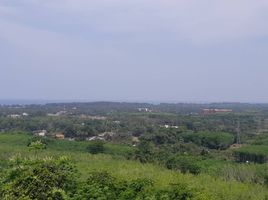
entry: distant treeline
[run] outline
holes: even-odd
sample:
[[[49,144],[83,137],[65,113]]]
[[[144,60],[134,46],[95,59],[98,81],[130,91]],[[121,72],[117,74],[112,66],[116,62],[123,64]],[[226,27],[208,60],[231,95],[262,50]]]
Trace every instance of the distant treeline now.
[[[200,113],[201,110],[209,108],[214,109],[218,108],[221,109],[231,109],[235,112],[248,112],[259,111],[267,113],[268,111],[268,104],[260,104],[238,103],[211,103],[205,104],[183,103],[162,103],[158,104],[142,103],[113,102],[112,102],[91,102],[87,103],[52,103],[48,104],[16,105],[4,105],[0,106],[0,113],[5,114],[15,112],[28,112],[33,115],[37,115],[44,114],[48,112],[56,112],[64,110],[67,110],[74,114],[79,114],[81,113],[95,115],[105,115],[110,113],[119,112],[137,112],[139,108],[146,108],[153,112],[162,112],[182,114]]]

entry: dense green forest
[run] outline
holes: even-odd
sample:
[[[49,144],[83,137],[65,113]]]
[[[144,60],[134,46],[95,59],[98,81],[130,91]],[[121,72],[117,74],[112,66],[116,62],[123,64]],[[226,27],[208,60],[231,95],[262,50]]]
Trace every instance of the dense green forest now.
[[[0,199],[17,199],[21,200],[30,199],[157,199],[183,200],[190,199],[258,199],[268,200],[268,106],[264,104],[149,104],[96,102],[90,103],[52,104],[40,105],[4,105],[0,107]],[[230,109],[233,111],[205,114],[202,109]]]

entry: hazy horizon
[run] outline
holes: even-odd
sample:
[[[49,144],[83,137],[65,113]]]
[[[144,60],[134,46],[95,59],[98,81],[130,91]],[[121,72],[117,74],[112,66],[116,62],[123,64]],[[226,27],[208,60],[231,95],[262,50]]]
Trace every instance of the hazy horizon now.
[[[205,104],[203,105],[210,104],[254,104],[268,104],[268,102],[227,102],[223,101],[219,102],[207,101],[161,101],[153,101],[155,100],[149,101],[141,101],[121,100],[98,100],[78,99],[56,99],[52,100],[46,99],[0,99],[0,105],[41,105],[53,103],[67,103],[65,104],[72,103],[94,103],[103,102],[122,103],[145,103],[157,105],[162,103],[175,104],[180,104],[178,103],[187,104]]]
[[[164,102],[238,102],[261,103],[268,102],[268,81],[267,77],[268,71],[267,61],[268,49],[268,1],[262,0],[257,1],[243,0],[210,1],[178,0],[162,1],[158,0],[114,1],[105,0],[101,1],[73,0],[48,0],[44,1],[24,0],[1,0],[0,5],[0,100],[8,100],[88,101]]]

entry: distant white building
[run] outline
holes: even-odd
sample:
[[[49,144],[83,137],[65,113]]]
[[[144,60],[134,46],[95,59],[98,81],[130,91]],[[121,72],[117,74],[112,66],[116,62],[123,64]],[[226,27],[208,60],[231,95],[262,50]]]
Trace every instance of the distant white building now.
[[[47,132],[46,130],[38,130],[33,132],[34,134],[34,135],[43,137],[46,136]]]
[[[153,111],[148,108],[138,108],[138,111],[141,112],[151,112]]]
[[[103,137],[95,136],[91,137],[85,139],[88,141],[90,141],[103,140],[101,141],[105,140]]]
[[[19,118],[22,116],[18,114],[11,114],[9,115],[7,116],[14,119]]]
[[[105,132],[97,135],[100,137],[104,137],[109,136],[111,137],[115,135],[117,133],[113,132]]]
[[[59,116],[57,114],[49,113],[46,115],[50,117],[54,117]]]
[[[63,132],[57,132],[59,133],[55,133],[54,137],[57,139],[63,140],[64,138],[65,140],[65,136]]]
[[[65,114],[68,112],[66,111],[60,111],[54,114],[55,113],[48,113],[47,116],[54,117],[60,116]]]
[[[166,124],[163,126],[160,127],[169,128],[173,128],[178,129],[180,127],[178,126],[171,126]]]
[[[28,113],[24,113],[23,112],[22,116],[26,117],[30,115]]]
[[[81,113],[80,118],[83,119],[98,120],[106,120],[107,118],[108,117],[102,116],[94,116],[82,114]]]
[[[132,140],[132,144],[134,147],[138,145],[140,141],[138,137],[134,137],[133,135]]]
[[[60,111],[55,114],[58,116],[59,116],[63,115],[67,113],[67,111],[63,110],[65,111]]]
[[[230,113],[234,111],[231,109],[202,109],[202,114],[206,115],[215,114],[219,114]]]

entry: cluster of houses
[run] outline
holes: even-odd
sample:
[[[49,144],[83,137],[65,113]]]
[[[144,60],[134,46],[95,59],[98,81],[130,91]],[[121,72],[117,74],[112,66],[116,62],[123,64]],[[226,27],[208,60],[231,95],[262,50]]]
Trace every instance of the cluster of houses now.
[[[33,131],[33,135],[37,136],[42,137],[50,136],[60,140],[67,139],[65,140],[73,141],[76,139],[74,138],[66,138],[64,134],[65,133],[60,132],[51,134],[48,134],[47,130],[35,130],[37,131]],[[99,134],[99,135],[86,138],[87,141],[98,141],[96,140],[102,141],[106,141],[112,139],[112,137],[117,133],[113,132],[106,132]],[[134,135],[131,140],[133,146],[135,146],[140,142],[138,137],[134,137]]]
[[[231,109],[202,109],[202,114],[206,115],[215,114],[219,114],[230,113],[234,111]]]
[[[11,114],[7,116],[10,118],[15,119],[23,117],[26,117],[30,115],[27,113],[23,113],[21,114]]]
[[[138,111],[141,112],[151,112],[153,111],[148,108],[138,108]]]
[[[180,127],[178,126],[170,125],[164,124],[166,125],[162,125],[159,127],[168,128],[166,129],[170,128],[174,128],[177,129]]]
[[[81,113],[80,118],[83,119],[98,120],[106,120],[107,118],[108,117],[102,116],[94,116],[82,114]]]
[[[47,130],[35,130],[37,131],[33,131],[33,134],[36,136],[44,137],[49,135],[48,134]],[[57,139],[65,139],[65,137],[64,133],[60,132],[58,133],[50,134],[50,136],[53,136]]]
[[[47,130],[35,130],[37,131],[33,131],[33,135],[41,137],[50,136],[51,136],[57,139],[66,139],[72,141],[76,139],[74,138],[66,138],[63,132],[54,133],[52,134],[48,134]],[[108,140],[113,136],[116,134],[113,132],[104,132],[106,133],[99,134],[99,135],[86,138],[87,141],[101,140],[105,141],[103,140]]]
[[[38,131],[33,131],[33,133],[36,137],[37,136],[43,137],[47,135],[47,131],[45,130],[36,130]]]
[[[101,141],[110,140],[115,134],[115,132],[106,132],[99,134],[96,136],[94,136],[86,138],[87,142],[88,141],[103,140]]]

